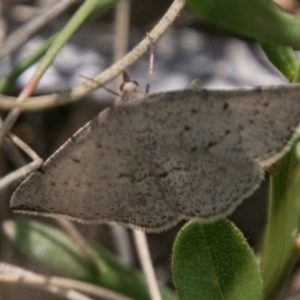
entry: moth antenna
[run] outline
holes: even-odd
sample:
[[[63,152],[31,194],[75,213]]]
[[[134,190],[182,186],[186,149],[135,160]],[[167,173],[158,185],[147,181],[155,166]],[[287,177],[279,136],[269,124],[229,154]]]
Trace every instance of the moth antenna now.
[[[108,92],[116,96],[120,97],[120,94],[113,90],[109,88],[104,85],[101,85],[98,87],[102,88]],[[98,82],[92,78],[90,78],[84,75],[79,74],[79,78],[80,77],[84,78],[90,81],[92,81],[98,84],[100,82]]]
[[[123,71],[122,75],[123,73],[123,82],[128,82],[132,81],[130,76],[128,72],[127,71]]]
[[[149,33],[147,33],[147,36],[150,42],[150,46],[149,51],[150,51],[149,60],[148,74],[146,87],[145,89],[145,93],[148,94],[149,92],[152,79],[153,72],[154,58],[154,44],[151,37]]]

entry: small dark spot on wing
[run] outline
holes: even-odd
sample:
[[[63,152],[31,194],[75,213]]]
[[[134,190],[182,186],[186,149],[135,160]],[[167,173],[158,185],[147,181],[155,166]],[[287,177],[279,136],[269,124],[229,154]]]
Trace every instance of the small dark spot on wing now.
[[[197,151],[197,147],[195,146],[194,145],[191,149],[191,152],[193,152]]]
[[[223,109],[226,110],[229,108],[229,105],[226,101],[223,106]]]
[[[216,145],[218,143],[216,142],[210,141],[208,144],[208,148],[210,148]]]
[[[160,179],[161,178],[169,176],[168,175],[168,173],[167,172],[163,172],[159,174]]]

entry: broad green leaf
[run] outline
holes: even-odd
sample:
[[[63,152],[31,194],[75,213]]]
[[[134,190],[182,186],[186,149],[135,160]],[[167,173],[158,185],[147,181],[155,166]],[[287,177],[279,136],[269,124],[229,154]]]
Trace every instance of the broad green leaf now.
[[[25,255],[34,261],[48,268],[54,272],[61,275],[72,278],[93,283],[107,288],[124,295],[140,300],[149,300],[148,290],[142,274],[138,271],[121,263],[115,256],[108,251],[97,244],[90,244],[91,249],[93,250],[98,260],[98,268],[92,265],[86,259],[79,249],[68,236],[61,231],[34,221],[16,220],[18,221],[6,221],[4,224],[4,231],[16,248]],[[161,288],[161,293],[164,300],[175,300],[177,299],[173,292],[166,288]]]
[[[253,38],[262,42],[276,44],[284,46],[299,47],[300,45],[300,37],[299,33],[300,29],[300,20],[284,11],[278,6],[271,1],[261,0],[187,0],[187,2],[194,12],[215,24],[219,25],[236,33]]]
[[[173,250],[172,265],[173,275],[175,286],[181,300],[239,300],[243,299],[248,300],[258,300],[262,299],[262,288],[259,270],[252,251],[239,230],[231,223],[227,220],[222,220],[217,222],[209,224],[201,224],[196,221],[190,222],[181,230],[176,239]]]

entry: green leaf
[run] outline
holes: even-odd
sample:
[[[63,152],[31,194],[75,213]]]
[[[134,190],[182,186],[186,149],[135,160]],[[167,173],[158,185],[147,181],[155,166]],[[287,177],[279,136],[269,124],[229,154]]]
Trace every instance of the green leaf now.
[[[149,300],[148,290],[145,282],[142,273],[133,268],[127,266],[122,263],[111,253],[97,244],[90,244],[91,249],[93,250],[97,259],[98,268],[91,264],[85,257],[80,250],[67,235],[56,229],[37,222],[21,220],[9,221],[4,222],[4,231],[16,248],[25,255],[34,261],[48,268],[54,272],[64,276],[93,283],[102,286],[119,293],[139,300]],[[176,296],[169,289],[162,287],[161,293],[164,300],[177,300]]]
[[[270,179],[269,196],[268,220],[261,253],[261,266],[263,282],[263,288],[265,299],[273,300],[279,298],[288,278],[292,271],[297,258],[294,252],[294,242],[298,231],[300,212],[300,156],[297,150],[300,146],[299,142],[275,167]]]
[[[299,33],[300,29],[300,19],[297,18],[287,13],[270,1],[262,0],[186,0],[195,13],[196,13],[215,24],[219,25],[236,33],[244,35],[253,38],[262,42],[271,43],[284,46],[299,47],[300,45],[300,37]]]
[[[294,247],[295,235],[299,230],[300,204],[300,172],[299,168],[300,164],[300,157],[298,149],[300,145],[299,141],[293,148],[281,161],[276,164],[275,169],[271,174],[270,179],[268,203],[268,216],[266,230],[262,243],[261,256],[261,265],[263,284],[264,299],[269,300],[279,299],[296,262]],[[299,63],[293,50],[289,47],[260,43],[262,48],[269,59],[288,80],[295,83],[300,81],[300,72]]]
[[[55,34],[46,41],[44,43],[41,47],[28,57],[27,57],[17,64],[11,72],[5,78],[1,79],[0,80],[0,92],[1,94],[5,94],[13,85],[18,77],[26,70],[40,59],[46,53],[48,49],[51,45],[56,36]]]
[[[227,220],[222,220],[217,222],[209,224],[201,224],[195,221],[188,223],[179,233],[174,244],[172,262],[173,275],[176,288],[181,300],[239,300],[243,299],[252,300],[257,300],[262,299],[262,289],[260,276],[257,264],[252,251],[239,230],[231,223]]]
[[[38,263],[59,274],[66,277],[71,277],[76,279],[90,282],[94,282],[98,275],[97,269],[81,254],[80,249],[76,246],[70,247],[70,240],[66,238],[56,230],[40,224],[37,222],[33,222],[22,220],[16,221],[5,221],[3,225],[3,230],[17,249],[26,256],[34,260]]]
[[[260,45],[262,49],[271,63],[291,82],[296,82],[297,80],[298,73],[299,69],[299,64],[296,56],[294,50],[290,47],[286,47],[260,42]]]

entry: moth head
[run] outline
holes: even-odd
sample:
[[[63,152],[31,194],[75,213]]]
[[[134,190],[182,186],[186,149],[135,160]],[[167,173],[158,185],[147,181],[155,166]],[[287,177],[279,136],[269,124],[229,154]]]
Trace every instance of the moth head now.
[[[130,93],[134,93],[140,90],[139,87],[139,86],[138,82],[134,81],[124,81],[120,86],[120,90],[122,94],[122,95]]]
[[[120,87],[121,93],[121,97],[119,101],[118,100],[116,104],[134,102],[134,101],[143,99],[145,96],[145,92],[139,88],[139,85],[137,81],[135,81],[131,80],[127,72],[123,72],[123,82]]]

